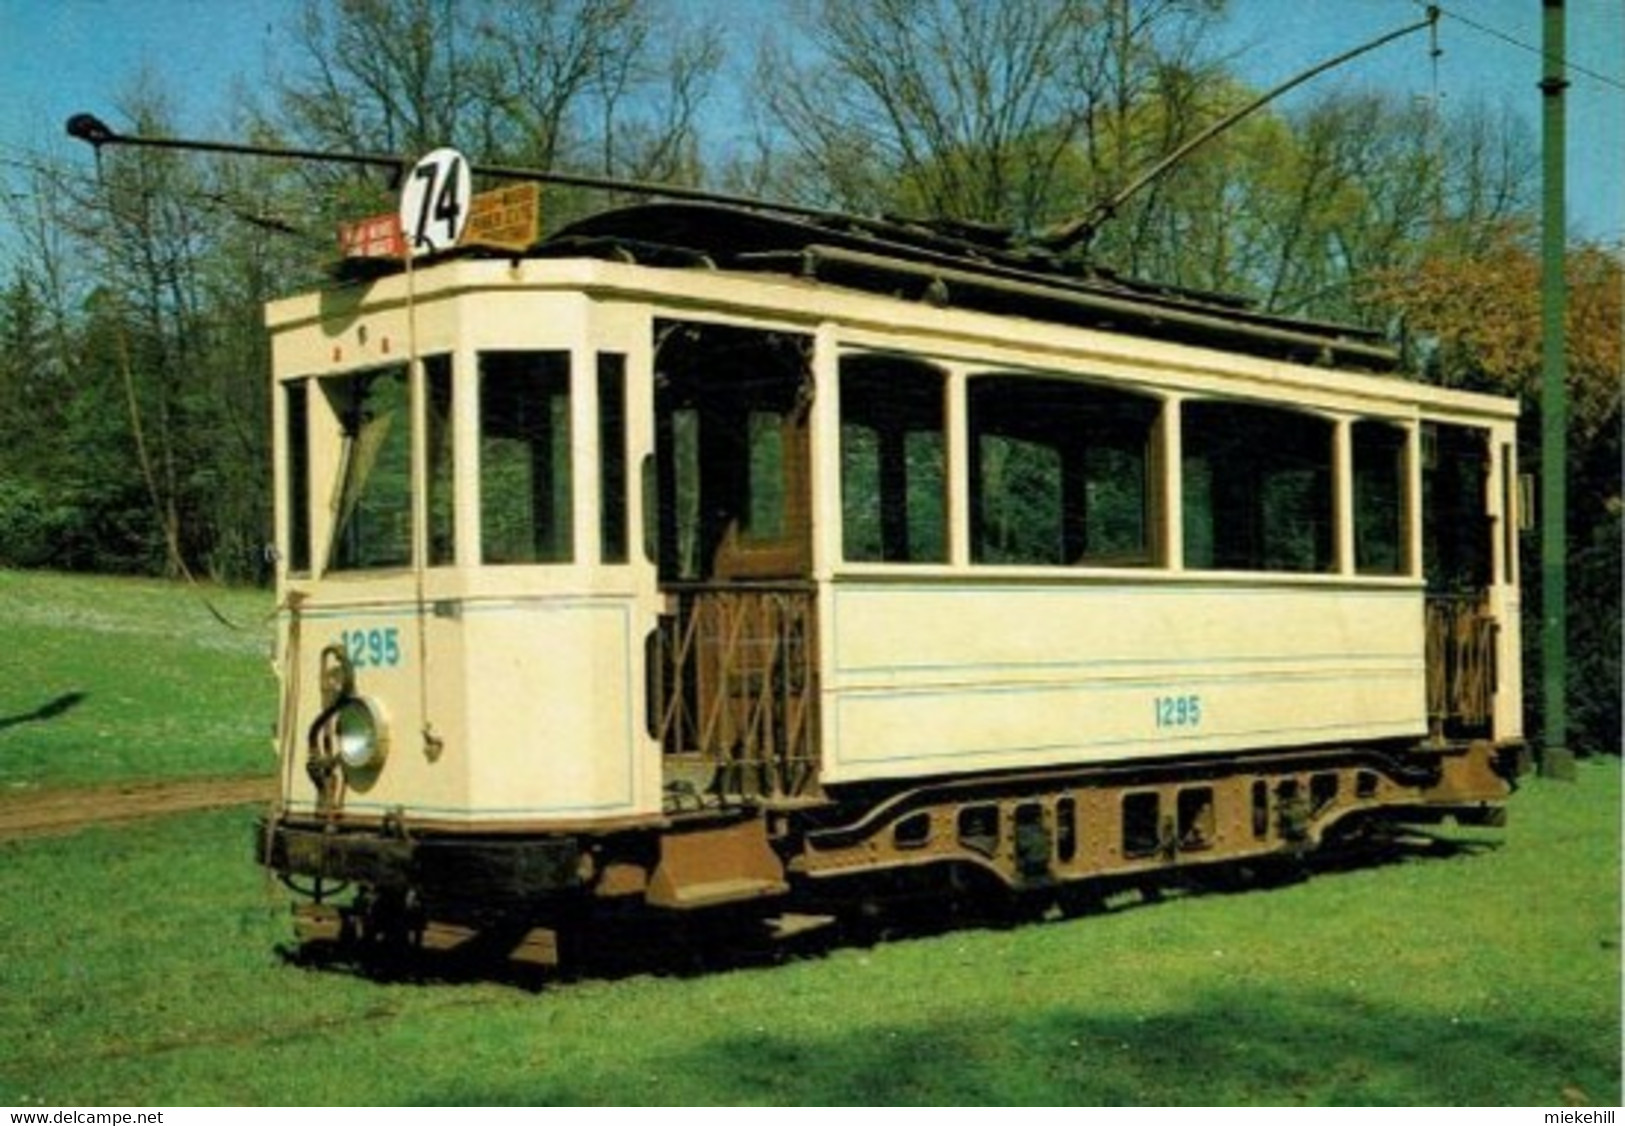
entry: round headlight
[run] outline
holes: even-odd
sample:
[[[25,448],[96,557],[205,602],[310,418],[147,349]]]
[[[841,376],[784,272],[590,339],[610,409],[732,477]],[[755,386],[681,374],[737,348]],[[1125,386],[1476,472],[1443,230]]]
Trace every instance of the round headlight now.
[[[386,758],[388,746],[387,728],[384,718],[375,703],[363,697],[353,697],[340,705],[333,719],[334,744],[340,761],[347,773],[376,771]]]

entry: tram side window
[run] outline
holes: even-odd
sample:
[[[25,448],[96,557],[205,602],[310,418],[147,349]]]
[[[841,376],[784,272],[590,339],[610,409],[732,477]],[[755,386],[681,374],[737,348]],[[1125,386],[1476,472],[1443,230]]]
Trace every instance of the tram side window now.
[[[343,433],[342,476],[339,489],[335,525],[328,563],[329,571],[404,567],[411,563],[412,542],[410,394],[406,367],[400,366],[323,380],[321,385]]]
[[[479,362],[481,559],[488,564],[568,562],[573,556],[571,487],[570,374],[568,352],[490,352],[481,354]]]
[[[602,561],[607,564],[626,563],[629,553],[627,426],[625,374],[625,357],[619,354],[603,353],[598,356],[597,377],[601,507],[600,512],[600,547]]]
[[[428,561],[430,565],[445,565],[455,562],[455,499],[453,473],[454,461],[453,430],[451,422],[452,402],[452,365],[450,355],[435,355],[424,360],[426,403],[426,444],[428,467],[426,476],[428,532]]]
[[[1423,464],[1423,554],[1425,578],[1431,593],[1475,593],[1491,584],[1493,525],[1487,510],[1490,440],[1488,431],[1472,427],[1427,423],[1422,430]]]
[[[1361,574],[1398,575],[1407,571],[1407,545],[1409,522],[1407,507],[1408,451],[1406,430],[1383,422],[1361,421],[1352,424],[1354,535],[1356,571]]]
[[[287,515],[287,564],[290,572],[308,574],[311,564],[309,418],[308,380],[300,380],[284,385],[285,417],[284,433],[286,474],[285,508]]]
[[[995,564],[1144,566],[1154,562],[1150,512],[1151,440],[1160,411],[1159,403],[1140,396],[1070,381],[1019,376],[983,376],[972,379],[967,387],[971,462],[971,549],[974,562]]]
[[[1192,401],[1183,405],[1183,523],[1186,566],[1197,569],[1322,573],[1333,567],[1332,430],[1330,422],[1294,411],[1246,404]]]
[[[943,377],[938,370],[919,362],[896,357],[866,355],[843,358],[840,379],[842,528],[845,559],[852,561],[914,563],[947,561],[945,401]]]

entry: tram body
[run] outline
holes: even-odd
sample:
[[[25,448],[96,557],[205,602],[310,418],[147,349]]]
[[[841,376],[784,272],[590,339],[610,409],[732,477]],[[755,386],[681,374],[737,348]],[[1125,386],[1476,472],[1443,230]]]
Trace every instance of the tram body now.
[[[878,243],[776,245],[753,216],[667,204],[604,217],[521,256],[444,258],[270,306],[277,444],[281,792],[260,858],[296,884],[360,886],[359,906],[305,912],[349,927],[560,926],[610,902],[676,910],[907,883],[970,869],[1011,891],[1040,893],[1310,847],[1339,829],[1389,819],[1497,821],[1512,784],[1520,721],[1514,402],[1400,380],[1374,341],[1109,282],[1081,286]]]

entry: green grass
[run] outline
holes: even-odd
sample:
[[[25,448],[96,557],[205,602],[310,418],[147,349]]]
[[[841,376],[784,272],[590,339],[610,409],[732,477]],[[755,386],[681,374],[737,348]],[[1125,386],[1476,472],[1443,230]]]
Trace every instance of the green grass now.
[[[275,686],[269,663],[272,597],[266,592],[209,588],[203,593],[243,630],[234,632],[214,619],[197,592],[185,584],[0,570],[0,795],[47,786],[272,772],[271,729],[275,716]]]
[[[1459,834],[1500,843],[1482,850],[1324,875],[1276,890],[1180,898],[1072,921],[964,931],[699,976],[639,976],[547,986],[537,993],[499,983],[390,984],[283,964],[273,950],[286,936],[285,899],[250,865],[250,816],[244,810],[199,814],[61,839],[0,844],[0,914],[9,924],[0,956],[0,1103],[87,1104],[300,1103],[576,1103],[1557,1104],[1578,1099],[1617,1106],[1620,1092],[1620,769],[1613,759],[1582,764],[1578,784],[1532,780],[1514,800],[1510,828]]]

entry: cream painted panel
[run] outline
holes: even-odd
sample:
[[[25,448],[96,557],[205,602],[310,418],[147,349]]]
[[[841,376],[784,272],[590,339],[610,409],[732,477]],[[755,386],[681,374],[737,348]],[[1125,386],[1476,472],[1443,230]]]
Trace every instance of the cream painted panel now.
[[[470,602],[460,609],[470,660],[467,671],[470,744],[470,817],[477,819],[621,817],[640,811],[640,757],[649,758],[638,722],[640,694],[633,683],[633,605],[630,600],[556,598]]]
[[[1521,589],[1516,586],[1503,585],[1492,590],[1490,608],[1496,622],[1498,680],[1494,701],[1494,736],[1499,741],[1516,741],[1523,739],[1523,685],[1517,671],[1520,667],[1521,651]]]
[[[426,814],[456,813],[467,808],[467,758],[454,750],[467,744],[461,706],[463,654],[461,639],[449,624],[429,619],[420,637],[416,611],[411,603],[359,601],[308,607],[301,616],[295,672],[298,706],[293,729],[294,766],[286,782],[287,798],[296,809],[314,808],[315,790],[304,770],[307,733],[322,709],[318,682],[321,650],[329,644],[344,645],[352,658],[357,693],[375,701],[387,719],[390,747],[384,766],[365,788],[346,787],[344,809],[356,814],[373,814],[395,809]],[[436,754],[423,738],[424,713],[421,702],[425,683],[429,684],[430,718],[447,751]]]
[[[1211,665],[1213,661],[1252,658],[1296,660],[1304,656],[1360,660],[1376,655],[1420,659],[1423,623],[1420,589],[1363,589],[1162,582],[1028,585],[946,582],[908,586],[892,583],[863,586],[837,580],[831,629],[836,672],[842,679],[873,674],[891,676],[946,668],[1038,668],[1057,665],[1111,666],[1134,660]]]
[[[359,603],[308,609],[303,616],[298,659],[299,691],[295,761],[286,789],[294,809],[313,809],[315,792],[304,771],[304,734],[321,709],[317,681],[320,649],[354,634],[379,637],[378,660],[372,660],[363,641],[356,690],[376,701],[388,718],[392,746],[384,767],[366,790],[348,789],[343,807],[353,814],[390,812],[448,821],[616,817],[659,809],[659,757],[634,717],[642,714],[642,693],[633,676],[633,600],[556,597],[505,599],[446,599],[435,602],[420,642],[412,605]],[[437,748],[423,738],[425,692]]]
[[[905,775],[1419,735],[1426,729],[1421,591],[1157,584],[1027,588],[949,583],[930,586],[836,586],[827,638],[825,779],[833,782]]]

